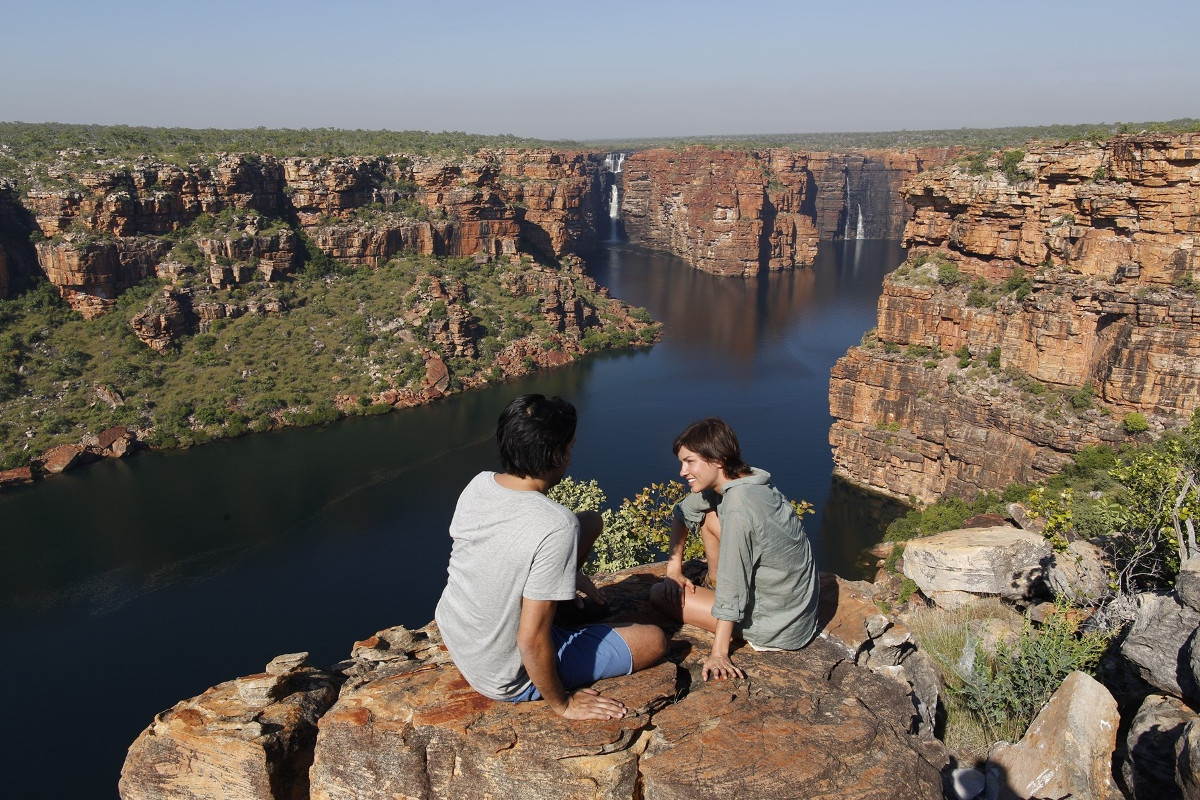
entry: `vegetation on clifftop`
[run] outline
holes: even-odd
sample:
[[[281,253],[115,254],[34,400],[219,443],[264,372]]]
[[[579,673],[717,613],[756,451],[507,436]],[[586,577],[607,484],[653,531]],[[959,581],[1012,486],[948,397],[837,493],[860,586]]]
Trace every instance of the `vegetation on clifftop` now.
[[[185,446],[280,426],[324,423],[344,415],[386,412],[392,406],[375,402],[385,391],[420,391],[428,352],[439,352],[449,370],[447,392],[506,377],[495,361],[507,347],[524,354],[508,372],[536,370],[539,355],[572,344],[550,328],[535,296],[521,296],[502,287],[501,276],[544,271],[528,259],[516,264],[407,256],[379,268],[347,268],[330,259],[312,262],[293,279],[271,282],[256,281],[230,289],[213,289],[198,278],[177,280],[174,287],[202,291],[207,301],[241,311],[237,318],[217,319],[158,354],[136,337],[129,321],[161,295],[165,284],[153,280],[122,294],[112,312],[88,321],[71,311],[46,282],[0,305],[0,468],[23,466],[56,444],[73,443],[116,424],[141,430],[151,446]],[[608,318],[607,304],[580,275],[554,272],[600,313],[603,327],[586,329],[579,351],[647,344],[656,338],[657,330],[643,310],[632,311],[640,326],[632,331]],[[448,304],[473,316],[479,357],[455,356],[434,340],[451,309],[433,286],[461,286],[460,300]],[[281,309],[267,313],[268,303]]]
[[[1200,120],[1191,117],[1161,122],[1126,122],[1086,124],[1066,124],[979,129],[971,128],[908,131],[848,132],[742,135],[687,136],[613,140],[590,140],[583,143],[588,146],[614,150],[635,150],[651,148],[680,148],[697,145],[726,150],[756,150],[774,147],[826,152],[868,149],[907,149],[927,147],[960,147],[990,151],[1018,147],[1032,140],[1059,141],[1102,140],[1117,134],[1137,133],[1142,131],[1181,132],[1200,131]]]
[[[454,155],[472,154],[483,148],[565,147],[571,143],[546,141],[507,135],[482,135],[460,132],[390,131],[347,130],[332,128],[302,129],[205,129],[91,125],[56,123],[0,122],[0,176],[14,178],[21,165],[33,162],[53,162],[72,152],[80,159],[132,159],[151,154],[170,163],[185,164],[207,154],[240,152],[302,157],[373,156],[395,153]]]

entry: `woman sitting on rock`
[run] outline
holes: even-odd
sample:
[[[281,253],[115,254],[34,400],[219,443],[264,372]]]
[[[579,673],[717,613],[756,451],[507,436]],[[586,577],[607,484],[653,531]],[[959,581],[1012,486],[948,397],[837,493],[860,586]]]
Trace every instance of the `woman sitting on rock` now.
[[[680,476],[685,479],[691,493],[675,506],[666,577],[651,590],[654,607],[674,618],[715,633],[713,648],[702,669],[702,679],[744,677],[743,672],[732,663],[729,653],[734,638],[745,639],[755,650],[790,650],[802,648],[812,640],[817,628],[818,577],[801,519],[785,496],[773,487],[768,472],[748,466],[742,459],[736,435],[723,420],[712,418],[692,423],[674,441],[673,449],[681,464]],[[682,574],[682,556],[687,535],[699,531],[708,565],[708,586],[697,586]]]

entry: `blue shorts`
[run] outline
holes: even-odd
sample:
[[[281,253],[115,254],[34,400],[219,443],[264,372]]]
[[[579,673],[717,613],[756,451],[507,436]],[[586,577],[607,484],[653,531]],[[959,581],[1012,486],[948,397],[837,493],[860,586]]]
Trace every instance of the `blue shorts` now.
[[[606,625],[591,625],[580,629],[571,629],[555,626],[551,628],[552,638],[555,644],[559,675],[565,689],[569,690],[592,683],[603,678],[632,674],[633,668],[632,653],[623,638],[612,628]],[[532,684],[523,693],[508,700],[515,702],[541,699],[541,695]]]

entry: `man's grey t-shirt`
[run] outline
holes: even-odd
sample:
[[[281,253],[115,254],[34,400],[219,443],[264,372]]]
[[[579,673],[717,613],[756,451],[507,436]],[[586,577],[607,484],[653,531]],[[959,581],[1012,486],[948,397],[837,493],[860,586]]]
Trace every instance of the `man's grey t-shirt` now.
[[[450,528],[452,543],[447,584],[434,614],[443,639],[457,667],[473,688],[485,696],[502,700],[518,696],[531,685],[517,645],[522,596],[533,600],[566,600],[574,597],[579,526],[576,514],[538,492],[510,490],[496,483],[494,472],[482,472],[471,481],[460,496]]]

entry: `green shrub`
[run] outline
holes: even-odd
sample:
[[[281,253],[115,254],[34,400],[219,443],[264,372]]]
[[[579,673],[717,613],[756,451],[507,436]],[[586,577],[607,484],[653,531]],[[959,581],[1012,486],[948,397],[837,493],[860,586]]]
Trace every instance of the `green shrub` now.
[[[675,504],[688,492],[681,483],[675,481],[648,486],[631,499],[625,499],[617,509],[602,508],[608,498],[594,479],[585,483],[566,477],[549,491],[549,497],[574,511],[601,511],[604,527],[585,566],[585,572],[613,572],[662,559],[666,553],[670,537],[672,513]],[[703,549],[698,536],[690,536],[685,545],[684,560],[703,555]]]
[[[1109,647],[1113,637],[1106,631],[1079,631],[1079,611],[1067,605],[1057,605],[1039,629],[1026,619],[1016,644],[1000,643],[994,656],[976,651],[972,660],[964,657],[954,666],[958,682],[948,682],[948,689],[962,695],[968,708],[991,734],[992,741],[1017,741],[1024,733],[1033,719],[1069,674],[1075,671],[1094,674],[1101,658]]]
[[[885,541],[894,542],[901,542],[959,528],[967,518],[976,514],[991,513],[1001,510],[1002,506],[997,496],[987,492],[983,492],[970,502],[958,497],[947,496],[921,510],[914,509],[893,521],[889,526],[885,534]]]
[[[1018,149],[1004,151],[1002,155],[1001,160],[1000,170],[1011,183],[1017,183],[1029,180],[1034,177],[1030,172],[1020,169],[1020,164],[1025,156],[1025,151]]]
[[[1071,393],[1069,397],[1070,406],[1077,411],[1081,411],[1086,410],[1092,407],[1095,397],[1095,390],[1089,383]]]
[[[1123,430],[1128,434],[1135,434],[1144,432],[1149,430],[1149,422],[1145,416],[1138,412],[1131,412],[1124,417],[1122,423]]]
[[[983,308],[990,307],[992,303],[991,299],[986,292],[975,288],[973,288],[968,292],[967,301],[968,306],[978,308]]]
[[[1018,301],[1023,300],[1032,290],[1032,281],[1028,276],[1024,268],[1020,265],[1016,265],[1010,274],[1000,285],[1000,290],[1006,294],[1014,294]]]
[[[938,268],[938,283],[946,287],[956,286],[965,279],[958,267],[950,263],[943,263]]]

